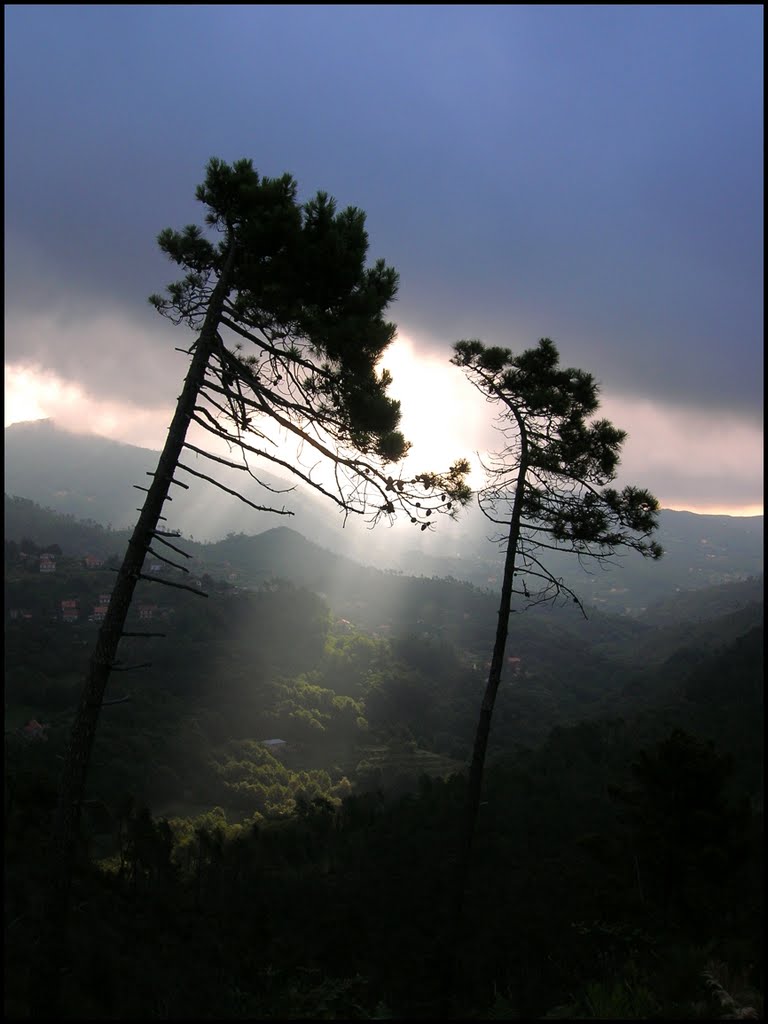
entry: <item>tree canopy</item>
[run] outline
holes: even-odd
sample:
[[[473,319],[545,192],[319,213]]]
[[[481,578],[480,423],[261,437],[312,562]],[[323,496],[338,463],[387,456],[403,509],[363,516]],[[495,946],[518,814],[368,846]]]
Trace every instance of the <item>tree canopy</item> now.
[[[411,448],[400,430],[400,403],[386,394],[392,377],[377,365],[397,330],[384,316],[397,291],[398,273],[381,258],[367,267],[368,242],[364,212],[352,206],[338,211],[335,200],[322,190],[306,203],[299,203],[297,182],[288,174],[275,178],[261,177],[248,159],[230,165],[215,159],[209,163],[205,182],[197,190],[197,198],[207,207],[206,226],[224,237],[212,242],[196,224],[179,232],[167,229],[158,236],[161,249],[186,271],[184,278],[149,300],[170,320],[199,329],[216,283],[227,279],[216,341],[193,419],[219,437],[237,444],[244,457],[264,458],[326,494],[348,512],[393,515],[398,507],[407,507],[411,519],[424,527],[433,510],[451,511],[470,496],[462,478],[469,467],[459,462],[446,474],[422,473],[411,481],[394,480],[382,467],[400,461]],[[269,423],[300,444],[312,466],[284,459],[269,432]],[[440,492],[434,503],[415,503],[427,491]]]
[[[535,347],[517,355],[501,347],[487,347],[477,340],[457,342],[452,362],[463,369],[470,381],[498,410],[497,426],[504,444],[490,456],[486,466],[489,482],[479,495],[481,509],[491,521],[508,526],[515,519],[517,530],[513,552],[515,575],[520,582],[512,591],[528,600],[550,599],[565,593],[577,598],[546,562],[547,552],[569,552],[585,560],[604,561],[623,547],[655,559],[661,557],[662,549],[651,537],[657,526],[659,503],[649,491],[628,484],[620,490],[608,486],[615,478],[626,433],[604,419],[593,418],[599,407],[599,386],[592,375],[579,369],[560,367],[558,348],[546,337]]]

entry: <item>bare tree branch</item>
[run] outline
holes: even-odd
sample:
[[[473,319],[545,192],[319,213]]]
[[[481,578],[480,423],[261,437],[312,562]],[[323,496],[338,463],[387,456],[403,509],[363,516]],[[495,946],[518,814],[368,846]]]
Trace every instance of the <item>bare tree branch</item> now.
[[[170,483],[181,487],[187,490],[189,489],[189,485],[186,484],[175,479],[171,479]],[[153,471],[147,471],[146,474],[147,475],[154,478],[155,474]]]
[[[165,557],[158,554],[151,546],[146,549],[150,553],[156,558],[165,563],[185,573],[189,573],[189,569]]]
[[[191,468],[179,462],[178,468],[187,472],[212,484],[222,490],[234,496],[256,510],[271,512],[278,515],[284,515],[293,516],[294,512],[284,509],[279,510],[274,508],[255,504],[236,491],[227,487],[214,479]]]
[[[184,447],[198,454],[231,468],[246,472],[264,489],[277,494],[290,493],[296,489],[296,485],[289,485],[284,488],[277,488],[273,487],[257,477],[255,475],[247,464],[240,464],[222,458],[186,442]]]

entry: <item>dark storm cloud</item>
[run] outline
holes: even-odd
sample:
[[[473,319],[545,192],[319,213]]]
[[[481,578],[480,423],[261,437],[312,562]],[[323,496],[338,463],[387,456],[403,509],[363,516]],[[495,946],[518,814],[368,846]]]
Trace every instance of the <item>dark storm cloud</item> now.
[[[18,327],[29,314],[74,317],[65,351],[55,329],[8,330],[6,360],[45,360],[48,367],[125,397],[154,366],[156,382],[173,371],[169,359],[155,361],[162,338],[145,297],[175,277],[153,242],[159,229],[199,218],[193,192],[209,156],[251,157],[262,173],[294,172],[305,196],[321,187],[368,212],[372,256],[383,256],[400,270],[403,285],[392,315],[421,343],[446,354],[453,340],[471,335],[519,349],[546,335],[556,338],[565,362],[583,365],[616,392],[697,407],[713,404],[756,419],[762,404],[762,12],[759,7],[357,6],[14,6],[6,7],[6,280],[9,323]],[[93,321],[96,310],[131,323],[121,343],[94,356]],[[92,320],[78,342],[77,313]]]

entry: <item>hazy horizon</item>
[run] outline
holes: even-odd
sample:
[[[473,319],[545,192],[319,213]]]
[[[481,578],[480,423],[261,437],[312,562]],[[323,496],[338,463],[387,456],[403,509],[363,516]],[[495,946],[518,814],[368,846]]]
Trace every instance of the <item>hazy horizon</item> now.
[[[78,429],[74,426],[64,425],[52,417],[41,416],[34,419],[24,420],[16,420],[12,423],[5,422],[5,430],[12,426],[46,422],[56,430],[84,437],[95,437],[160,454],[161,443],[140,443],[103,433]],[[731,510],[718,508],[679,508],[662,504],[662,510],[689,512],[696,515],[730,516],[737,518],[763,518],[764,512],[762,505],[755,512],[748,509]],[[325,502],[309,488],[303,488],[305,493],[321,506]],[[287,473],[281,474],[278,467],[270,467],[269,472],[288,481],[292,478]],[[289,522],[279,525],[287,525],[300,531]],[[17,497],[27,497],[25,494]]]

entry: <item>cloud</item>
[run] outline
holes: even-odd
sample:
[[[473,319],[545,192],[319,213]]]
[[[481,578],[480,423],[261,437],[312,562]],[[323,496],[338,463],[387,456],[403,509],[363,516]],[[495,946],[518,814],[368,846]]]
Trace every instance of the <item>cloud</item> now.
[[[481,478],[475,453],[486,448],[487,424],[488,415],[485,400],[467,381],[461,371],[450,363],[451,350],[447,347],[439,358],[401,333],[387,351],[381,365],[392,373],[393,381],[389,393],[401,402],[401,428],[413,447],[405,465],[406,472],[447,469],[456,459],[467,458],[473,466],[471,485],[479,484]]]
[[[9,9],[8,167],[9,263],[25,243],[35,250],[23,275],[38,307],[49,303],[37,285],[43,253],[59,286],[91,302],[137,310],[170,276],[153,242],[158,229],[201,217],[192,194],[208,157],[252,155],[263,173],[294,172],[305,197],[321,187],[369,212],[372,256],[383,256],[402,273],[401,297],[395,313],[404,332],[436,339],[434,349],[468,334],[495,344],[529,345],[545,334],[562,345],[564,359],[599,373],[607,386],[624,394],[655,395],[673,403],[705,401],[762,415],[762,68],[759,9],[688,9],[444,8],[436,22],[432,9],[338,7],[331,31],[322,8],[191,8],[184,24],[163,8]],[[189,98],[186,56],[205,49],[209,73],[203,97]],[[54,181],[48,154],[57,152]],[[294,60],[282,59],[289,42]]]
[[[600,412],[628,433],[621,464],[619,481],[646,487],[658,496],[664,508],[681,508],[703,512],[726,509],[752,509],[752,515],[762,511],[763,432],[748,419],[704,409],[693,410],[660,402],[615,395],[604,395]]]
[[[156,450],[162,447],[170,418],[169,408],[165,406],[150,407],[129,402],[95,397],[80,384],[62,378],[41,366],[32,364],[17,365],[7,364],[5,371],[5,427],[16,422],[46,418],[53,419],[58,427],[76,433],[94,434],[139,446]]]
[[[599,413],[629,434],[622,455],[619,483],[646,487],[658,496],[663,506],[690,509],[762,507],[763,433],[750,417],[711,408],[676,405],[662,399],[639,398],[604,388]],[[499,441],[494,428],[495,409],[470,385],[459,369],[450,365],[451,346],[445,346],[440,358],[420,340],[400,334],[383,361],[393,374],[392,393],[403,401],[403,429],[414,444],[414,456],[430,457],[445,464],[451,457],[468,457],[476,464],[474,453],[492,451]],[[478,485],[480,477],[476,471],[472,479]]]
[[[762,514],[763,432],[733,416],[714,416],[706,410],[691,410],[615,394],[604,395],[599,413],[628,432],[618,479],[619,485],[630,483],[649,488],[666,508],[681,508],[704,513]],[[492,450],[498,439],[494,429],[494,410],[449,362],[430,355],[422,356],[413,340],[400,335],[383,361],[394,377],[392,393],[403,402],[403,430],[414,445],[405,472],[445,468],[457,458],[467,457],[473,465],[472,486],[481,486],[482,476],[476,454]],[[158,451],[162,447],[173,410],[173,400],[152,406],[136,401],[99,398],[81,386],[39,366],[7,364],[5,378],[6,397],[5,422],[50,417],[63,429],[101,435]],[[219,451],[212,437],[197,430],[197,442],[213,451]]]
[[[575,8],[522,5],[442,8],[350,5],[327,10],[302,6],[194,7],[180,23],[174,8],[117,6],[52,8],[12,5],[7,9],[6,360],[81,388],[84,421],[97,407],[121,410],[109,422],[138,424],[142,409],[172,408],[186,364],[174,349],[189,338],[150,312],[145,297],[178,276],[154,245],[158,230],[202,219],[193,192],[209,156],[252,157],[262,174],[295,173],[304,199],[320,187],[367,212],[372,258],[383,257],[401,273],[401,290],[391,314],[413,346],[413,367],[394,374],[404,397],[405,427],[430,458],[457,442],[480,447],[481,420],[443,369],[454,341],[467,336],[521,350],[547,335],[557,342],[563,362],[593,372],[632,423],[626,465],[661,495],[755,493],[763,480],[755,452],[763,405],[762,10],[748,6]],[[448,437],[442,411],[426,416],[424,401],[434,389],[445,396],[456,438]],[[203,90],[190,90],[189,69],[203,53],[207,74]],[[729,425],[730,448],[706,417]],[[400,382],[406,372],[427,383]]]
[[[186,370],[185,357],[174,351],[175,347],[191,343],[193,335],[180,329],[174,331],[156,315],[155,322],[127,314],[123,309],[82,299],[42,308],[35,311],[11,306],[7,312],[5,329],[6,361],[13,366],[33,369],[47,379],[58,378],[88,394],[98,403],[114,402],[147,406],[174,401]]]

